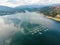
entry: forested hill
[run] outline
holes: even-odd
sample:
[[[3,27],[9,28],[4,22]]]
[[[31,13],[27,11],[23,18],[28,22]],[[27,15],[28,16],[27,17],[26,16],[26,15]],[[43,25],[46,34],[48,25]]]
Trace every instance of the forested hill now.
[[[46,6],[42,8],[41,7],[39,11],[45,15],[54,17],[58,15],[60,15],[60,6],[56,5],[57,6]]]

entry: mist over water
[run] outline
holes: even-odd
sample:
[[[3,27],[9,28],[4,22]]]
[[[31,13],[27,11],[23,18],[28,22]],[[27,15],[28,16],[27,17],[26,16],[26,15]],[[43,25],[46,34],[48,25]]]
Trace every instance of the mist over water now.
[[[41,24],[44,25],[48,27],[49,26],[51,28],[56,26],[57,28],[57,25],[60,25],[60,23],[58,23],[58,22],[47,18],[41,13],[34,12],[30,12],[26,11],[26,13],[19,13],[14,16],[22,21],[20,22],[25,22],[23,21],[29,22],[35,24],[33,23],[37,24]]]
[[[10,15],[2,16],[0,16],[0,45],[9,45],[11,41],[13,36],[16,32],[21,31],[23,33],[24,33],[24,29],[23,31],[21,25],[23,22],[29,23],[28,22],[32,24],[37,24],[41,25],[39,24],[43,25],[48,28],[54,30],[54,29],[59,30],[60,30],[59,26],[60,28],[60,23],[57,22],[47,18],[41,13],[34,12],[30,12],[26,11],[25,13],[18,13]],[[25,23],[24,25],[26,25]],[[17,22],[17,20],[18,20],[18,21]]]

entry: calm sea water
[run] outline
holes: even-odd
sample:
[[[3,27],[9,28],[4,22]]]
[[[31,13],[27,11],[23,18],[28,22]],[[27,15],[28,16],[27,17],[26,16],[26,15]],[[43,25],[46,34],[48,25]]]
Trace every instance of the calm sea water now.
[[[24,18],[26,20],[29,19],[30,23],[33,25],[33,24],[37,24],[42,26],[39,27],[39,30],[43,30],[41,32],[39,31],[37,33],[29,33],[29,34],[27,33],[27,35],[24,35],[23,33],[20,32],[17,32],[13,37],[11,42],[10,45],[60,45],[60,22],[58,22],[44,17],[42,15],[40,19],[38,14],[38,16],[34,15],[35,13],[33,13],[33,16],[31,16],[31,15],[29,16],[29,15],[28,16],[25,15],[26,17]],[[26,27],[28,28],[28,26],[26,26],[26,23],[24,24],[25,25],[25,27],[23,27],[24,29]],[[44,27],[43,28],[40,28],[40,27],[45,26],[46,27],[46,31]],[[29,29],[26,29],[24,31],[28,30],[29,31]],[[30,27],[31,25],[29,25]],[[28,18],[25,18],[28,17]],[[35,17],[34,17],[35,16]],[[29,18],[30,18],[30,19]],[[29,23],[28,23],[29,24]],[[44,29],[43,29],[44,28]],[[37,29],[38,30],[38,29]],[[33,30],[32,31],[33,31]]]
[[[20,13],[9,15],[4,16],[0,16],[0,45],[60,45],[60,22],[55,21],[51,19],[49,19],[43,16],[43,14],[40,14],[39,12],[39,14],[35,12],[27,12],[25,13]]]

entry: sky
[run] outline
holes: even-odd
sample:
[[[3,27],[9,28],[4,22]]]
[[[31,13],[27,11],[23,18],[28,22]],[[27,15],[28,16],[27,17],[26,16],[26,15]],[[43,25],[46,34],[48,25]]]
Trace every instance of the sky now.
[[[39,5],[44,4],[42,5],[53,4],[60,3],[60,0],[0,0],[0,5],[5,5],[6,6],[13,7],[21,5],[28,5],[37,4]]]

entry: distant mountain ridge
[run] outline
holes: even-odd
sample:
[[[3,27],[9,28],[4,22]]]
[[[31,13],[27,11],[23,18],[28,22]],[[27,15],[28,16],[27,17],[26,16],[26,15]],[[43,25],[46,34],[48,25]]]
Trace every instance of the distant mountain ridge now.
[[[13,8],[5,6],[0,6],[0,14],[1,16],[11,14],[15,13],[15,10]]]
[[[3,15],[10,15],[10,14],[21,13],[22,12],[22,13],[25,13],[26,11],[29,11],[29,12],[36,12],[36,11],[40,11],[40,13],[46,14],[45,13],[48,13],[48,14],[54,13],[55,10],[57,11],[60,12],[59,9],[60,9],[60,4],[52,4],[52,5],[22,5],[22,6],[18,6],[13,8],[12,7],[7,7],[7,6],[0,6],[0,16],[3,16]],[[59,6],[59,9],[58,9]],[[52,11],[52,12],[51,11]],[[51,13],[50,12],[51,12]],[[56,12],[55,13],[56,13]]]
[[[0,6],[0,16],[12,14],[19,12],[20,13],[21,12],[25,12],[25,10],[31,11],[32,10],[36,11],[34,10],[40,6],[36,5],[37,6],[33,5],[29,6],[31,5],[23,5],[25,6],[20,6],[13,8],[5,6]]]
[[[23,6],[19,6],[15,7],[15,11],[16,10],[19,12],[25,12],[26,10],[30,12],[36,11],[40,8],[44,7],[44,5],[25,5]]]

